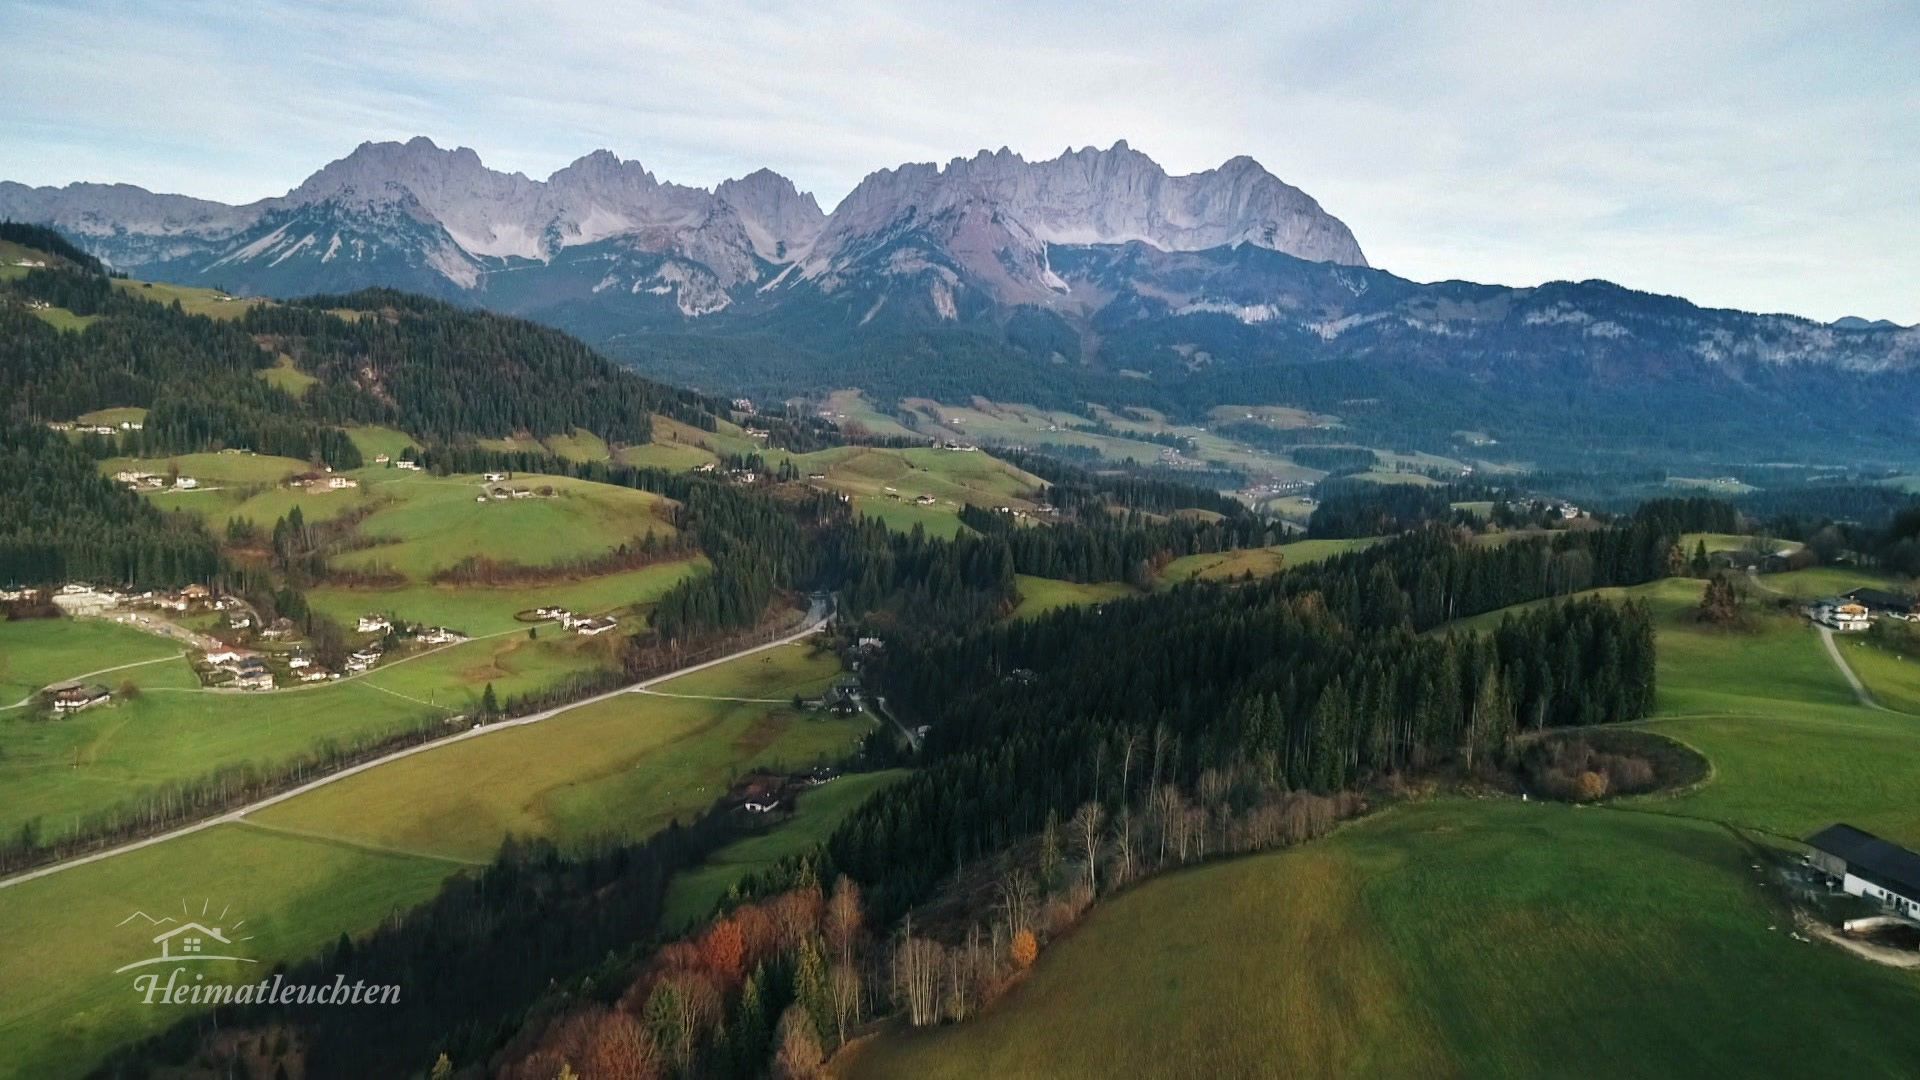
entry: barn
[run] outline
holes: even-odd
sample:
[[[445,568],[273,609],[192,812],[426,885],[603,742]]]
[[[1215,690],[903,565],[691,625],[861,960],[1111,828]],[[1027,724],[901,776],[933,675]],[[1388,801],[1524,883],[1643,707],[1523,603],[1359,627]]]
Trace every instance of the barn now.
[[[1920,921],[1920,855],[1850,825],[1834,824],[1809,837],[1806,842],[1812,849],[1810,863],[1839,883],[1845,892],[1881,903],[1891,911],[1912,920]]]

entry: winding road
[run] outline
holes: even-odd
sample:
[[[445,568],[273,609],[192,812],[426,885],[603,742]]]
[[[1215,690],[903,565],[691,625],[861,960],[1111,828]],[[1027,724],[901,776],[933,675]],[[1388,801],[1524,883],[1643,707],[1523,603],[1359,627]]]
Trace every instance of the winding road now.
[[[0,890],[70,869],[146,848],[224,824],[239,822],[249,814],[301,796],[313,790],[398,760],[504,730],[536,724],[568,711],[637,692],[644,693],[654,686],[754,654],[799,642],[819,631],[829,620],[828,604],[816,596],[800,629],[786,636],[551,709],[521,717],[473,727],[453,735],[408,747],[327,775],[219,815],[146,838],[34,869],[0,880]]]

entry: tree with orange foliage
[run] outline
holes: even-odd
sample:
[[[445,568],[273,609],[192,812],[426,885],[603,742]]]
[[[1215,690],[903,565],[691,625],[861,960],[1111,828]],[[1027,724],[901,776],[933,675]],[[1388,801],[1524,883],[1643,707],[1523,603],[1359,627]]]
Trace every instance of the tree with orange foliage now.
[[[702,959],[706,966],[724,986],[731,987],[742,979],[745,954],[745,941],[740,926],[729,917],[714,923],[701,938],[698,946]]]
[[[1032,965],[1037,958],[1038,950],[1037,938],[1031,930],[1023,929],[1013,935],[1009,948],[1009,955],[1016,968],[1025,969]]]
[[[743,968],[750,968],[764,960],[776,951],[778,931],[764,904],[747,904],[735,909],[730,918],[740,930],[744,946]]]

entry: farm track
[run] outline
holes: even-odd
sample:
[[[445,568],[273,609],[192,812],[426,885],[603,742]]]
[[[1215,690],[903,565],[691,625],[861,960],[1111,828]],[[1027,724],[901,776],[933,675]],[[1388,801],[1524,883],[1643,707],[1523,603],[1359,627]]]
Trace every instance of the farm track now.
[[[1879,703],[1845,659],[1839,648],[1830,627],[1819,624],[1818,629],[1827,653],[1849,685],[1861,706],[1898,715],[1909,715]]]
[[[56,685],[60,682],[75,682],[118,671],[185,658],[188,654],[184,652],[174,655],[114,666],[72,676],[48,685]],[[29,704],[38,693],[44,691],[45,687],[11,705],[0,707],[0,712],[23,707]]]

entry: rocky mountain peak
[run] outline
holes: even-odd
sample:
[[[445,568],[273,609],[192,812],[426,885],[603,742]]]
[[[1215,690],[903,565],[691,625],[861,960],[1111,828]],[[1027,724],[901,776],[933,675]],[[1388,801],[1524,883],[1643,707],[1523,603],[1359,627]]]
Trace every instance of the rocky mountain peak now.
[[[871,174],[835,209],[815,253],[828,257],[849,239],[881,231],[911,213],[930,218],[970,203],[988,203],[1043,243],[1094,244],[1141,242],[1171,252],[1250,243],[1309,260],[1364,266],[1367,261],[1350,231],[1306,194],[1276,178],[1250,157],[1235,157],[1218,168],[1183,176],[1170,175],[1148,156],[1119,139],[1107,150],[1088,147],[1032,164],[1006,148],[951,160],[945,167],[918,163]]]
[[[757,253],[762,258],[777,262],[786,261],[790,254],[810,244],[825,224],[827,217],[811,194],[799,192],[791,180],[763,167],[743,177],[724,181],[715,188],[715,200],[735,208]]]

